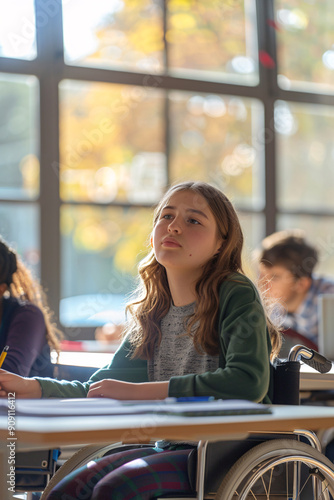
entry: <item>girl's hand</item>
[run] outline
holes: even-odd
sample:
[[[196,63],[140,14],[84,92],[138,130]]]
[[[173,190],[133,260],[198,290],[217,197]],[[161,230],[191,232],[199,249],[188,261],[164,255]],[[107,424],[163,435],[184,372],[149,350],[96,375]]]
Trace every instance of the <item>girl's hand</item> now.
[[[87,397],[97,398],[98,397],[103,397],[122,400],[146,400],[163,399],[168,396],[168,382],[131,383],[112,379],[105,379],[91,384]]]
[[[139,398],[136,392],[138,392],[138,384],[125,382],[120,381],[112,379],[105,379],[91,384],[87,397],[95,398],[100,397],[110,398],[122,400],[128,400],[135,399]]]
[[[25,378],[7,371],[0,369],[0,397],[8,397],[8,393],[15,393],[15,398],[41,398],[42,394],[41,387],[38,381],[34,379],[30,378]]]

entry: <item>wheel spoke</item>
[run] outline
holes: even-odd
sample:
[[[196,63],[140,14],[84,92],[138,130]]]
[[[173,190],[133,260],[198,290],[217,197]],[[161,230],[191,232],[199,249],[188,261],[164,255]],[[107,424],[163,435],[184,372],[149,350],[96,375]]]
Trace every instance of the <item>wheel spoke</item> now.
[[[261,476],[261,479],[263,487],[265,491],[266,496],[268,499],[268,495],[266,486],[264,478],[264,476]]]
[[[311,476],[309,475],[303,485],[299,493],[298,498],[297,500],[299,500],[301,497],[301,495],[307,484],[310,480]]]

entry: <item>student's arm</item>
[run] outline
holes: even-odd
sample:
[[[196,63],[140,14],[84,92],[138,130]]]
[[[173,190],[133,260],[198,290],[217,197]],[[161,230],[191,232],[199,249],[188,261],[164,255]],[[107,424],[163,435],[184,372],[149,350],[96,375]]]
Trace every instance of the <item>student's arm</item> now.
[[[68,381],[64,380],[60,381],[54,379],[35,377],[38,381],[41,387],[43,398],[51,397],[62,398],[67,398],[86,397],[90,387],[94,382],[99,382],[106,379],[113,379],[126,382],[141,383],[148,381],[147,370],[147,362],[143,360],[132,360],[130,357],[130,346],[126,338],[115,354],[110,364],[105,367],[98,370],[93,374],[89,381],[82,383],[78,381]],[[112,397],[116,399],[116,396],[108,396],[105,393],[105,397]]]
[[[79,381],[58,380],[50,378],[34,377],[36,378],[25,378],[0,370],[0,397],[6,397],[9,392],[15,392],[17,398],[46,398],[50,397],[57,398],[77,398],[86,397],[91,384],[106,379],[114,379],[118,380],[138,383],[142,383],[148,381],[147,372],[147,365],[146,361],[140,360],[131,360],[129,353],[129,343],[125,340],[119,348],[110,364],[94,373],[89,381],[82,383]]]
[[[15,394],[15,398],[41,398],[41,388],[38,382],[31,378],[24,378],[15,374],[6,371],[2,369],[0,371],[0,397],[7,397],[9,393]]]
[[[172,377],[169,383],[169,396],[179,397],[184,396],[212,396],[223,399],[246,399],[259,402],[264,399],[268,391],[270,374],[270,365],[269,358],[271,346],[264,313],[258,294],[252,284],[246,284],[227,283],[221,291],[221,299],[219,324],[222,355],[220,366],[216,371],[182,376]]]
[[[31,368],[46,342],[46,330],[44,318],[42,311],[36,306],[32,304],[28,304],[17,308],[11,319],[5,344],[9,345],[9,350],[2,367],[5,370],[25,377],[29,375]]]
[[[89,388],[89,384],[76,381],[71,382],[65,381],[60,381],[50,378],[29,378],[20,376],[4,370],[0,369],[0,397],[7,397],[9,393],[15,393],[15,398],[32,398],[51,397],[68,398],[85,397]]]
[[[165,399],[168,395],[168,390],[169,382],[158,382],[136,383],[132,383],[111,379],[105,379],[91,384],[87,397],[107,397],[122,400],[146,400]]]

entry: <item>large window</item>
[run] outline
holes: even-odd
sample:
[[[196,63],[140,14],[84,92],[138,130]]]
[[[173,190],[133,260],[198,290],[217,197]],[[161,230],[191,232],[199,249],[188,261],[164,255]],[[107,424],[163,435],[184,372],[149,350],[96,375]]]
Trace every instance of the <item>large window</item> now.
[[[95,327],[108,322],[122,322],[127,295],[134,289],[137,265],[148,249],[153,207],[169,184],[190,178],[208,181],[225,191],[238,210],[245,235],[245,259],[250,259],[253,250],[264,236],[276,230],[296,227],[305,229],[321,252],[319,271],[334,275],[333,201],[334,153],[332,134],[334,123],[334,12],[331,0],[91,0],[0,0],[2,14],[0,23],[0,233],[15,247],[42,282],[61,327],[71,339],[91,338]]]

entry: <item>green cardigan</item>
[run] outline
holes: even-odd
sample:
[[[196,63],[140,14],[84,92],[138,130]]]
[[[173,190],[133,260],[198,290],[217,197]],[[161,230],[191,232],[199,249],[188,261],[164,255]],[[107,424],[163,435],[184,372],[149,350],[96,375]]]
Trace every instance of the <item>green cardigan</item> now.
[[[256,288],[248,278],[236,272],[220,286],[220,306],[218,323],[220,355],[219,360],[219,367],[216,371],[172,377],[169,382],[168,395],[172,397],[193,396],[213,396],[218,399],[245,399],[257,402],[270,402],[270,358],[271,345],[263,308]],[[53,379],[36,377],[42,387],[42,397],[73,398],[86,396],[90,386],[94,382],[104,379],[114,379],[139,383],[148,381],[147,360],[131,359],[131,351],[129,342],[126,337],[113,357],[110,364],[95,372],[89,381],[82,383],[78,381],[58,381]]]

